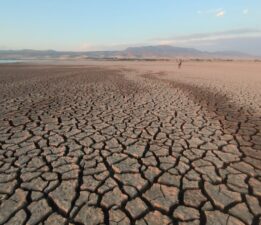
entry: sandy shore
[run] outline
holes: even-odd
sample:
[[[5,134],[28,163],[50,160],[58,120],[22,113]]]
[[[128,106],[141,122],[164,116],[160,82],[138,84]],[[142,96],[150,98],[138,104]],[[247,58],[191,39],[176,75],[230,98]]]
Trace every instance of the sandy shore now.
[[[86,61],[70,62],[60,61],[31,64],[0,65],[0,224],[111,224],[115,225],[136,224],[188,224],[260,224],[261,214],[261,62],[184,62],[180,70],[175,62],[159,62]]]

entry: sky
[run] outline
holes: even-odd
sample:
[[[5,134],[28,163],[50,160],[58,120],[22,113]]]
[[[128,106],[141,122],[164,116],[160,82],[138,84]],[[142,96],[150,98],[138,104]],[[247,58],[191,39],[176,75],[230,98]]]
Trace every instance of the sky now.
[[[208,51],[221,51],[225,50],[240,51],[256,55],[261,55],[261,0],[0,0],[0,49],[36,49],[40,50],[51,49],[66,51],[118,50],[133,46],[154,45],[164,44],[182,47],[191,47]]]

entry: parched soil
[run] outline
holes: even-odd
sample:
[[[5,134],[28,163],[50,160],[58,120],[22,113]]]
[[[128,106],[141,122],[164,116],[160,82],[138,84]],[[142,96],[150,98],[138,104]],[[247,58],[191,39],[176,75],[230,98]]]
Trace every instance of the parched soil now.
[[[218,76],[193,75],[193,69],[186,72],[186,63],[181,70],[162,69],[157,71],[137,67],[135,71],[133,64],[127,66],[77,65],[0,65],[0,224],[16,224],[97,225],[102,224],[125,225],[131,224],[142,225],[157,225],[174,224],[191,225],[204,224],[253,225],[261,223],[261,127],[260,76],[256,81],[250,75],[251,85],[243,75],[234,78]]]

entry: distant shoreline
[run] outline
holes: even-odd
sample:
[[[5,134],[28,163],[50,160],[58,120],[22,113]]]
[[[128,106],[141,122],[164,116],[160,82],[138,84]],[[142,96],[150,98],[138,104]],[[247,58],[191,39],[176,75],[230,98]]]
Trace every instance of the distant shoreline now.
[[[168,62],[173,62],[177,60],[178,59],[170,58],[41,58],[29,58],[25,59],[0,59],[0,64],[7,64],[28,63],[32,62],[59,61],[61,62],[66,61],[70,61],[74,62],[79,61],[116,61],[121,62],[119,61],[142,62],[153,62],[157,61]],[[244,61],[257,62],[261,62],[261,59],[234,59],[226,58],[228,59],[210,58],[183,58],[184,61],[199,62],[215,62]]]

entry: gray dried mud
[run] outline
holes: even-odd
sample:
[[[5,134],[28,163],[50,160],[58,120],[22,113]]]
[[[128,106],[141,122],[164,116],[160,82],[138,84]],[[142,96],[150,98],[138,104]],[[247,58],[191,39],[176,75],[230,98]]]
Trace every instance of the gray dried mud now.
[[[206,224],[261,224],[261,116],[258,106],[250,107],[232,99],[225,90],[183,81],[170,79],[162,73],[136,73],[132,70],[90,66],[56,65],[0,65],[0,224],[64,224],[87,225],[110,224],[116,225],[177,224],[187,225]]]

